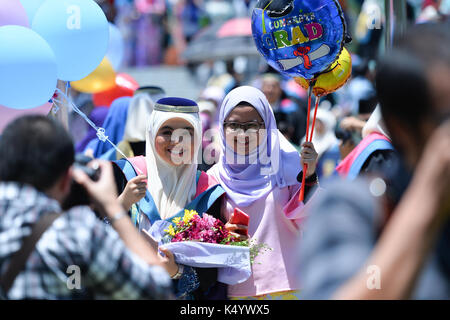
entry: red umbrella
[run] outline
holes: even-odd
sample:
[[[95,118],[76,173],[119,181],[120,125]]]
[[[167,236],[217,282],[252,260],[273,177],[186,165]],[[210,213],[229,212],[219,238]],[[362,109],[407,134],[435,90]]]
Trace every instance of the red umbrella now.
[[[251,19],[247,17],[242,18],[235,18],[227,21],[221,26],[217,32],[217,38],[231,37],[236,36],[234,37],[247,36],[252,36]]]
[[[254,43],[251,27],[251,19],[247,17],[243,18],[234,18],[222,23],[217,23],[210,26],[203,30],[191,41],[182,55],[184,59],[190,62],[201,62],[207,60],[221,59],[223,60],[232,59],[238,56],[260,56]]]

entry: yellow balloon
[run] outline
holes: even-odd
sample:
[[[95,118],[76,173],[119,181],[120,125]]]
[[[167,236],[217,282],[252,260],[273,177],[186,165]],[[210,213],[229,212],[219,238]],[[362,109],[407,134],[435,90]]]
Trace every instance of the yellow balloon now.
[[[342,51],[338,58],[331,66],[328,70],[320,74],[315,80],[313,87],[313,93],[317,96],[321,96],[329,94],[337,90],[343,86],[349,79],[351,75],[352,67],[352,62],[351,57],[348,51],[344,47]],[[305,89],[308,90],[310,83],[305,79],[300,77],[296,77],[295,81]]]
[[[86,93],[96,93],[104,91],[113,88],[115,85],[116,74],[109,60],[105,57],[100,64],[94,71],[84,78],[77,81],[71,82],[71,86],[78,91]]]

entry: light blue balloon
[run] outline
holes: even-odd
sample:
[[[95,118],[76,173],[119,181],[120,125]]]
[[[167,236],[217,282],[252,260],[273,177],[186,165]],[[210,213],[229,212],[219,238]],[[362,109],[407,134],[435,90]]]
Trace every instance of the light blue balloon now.
[[[109,37],[109,26],[105,15],[99,6],[93,0],[46,0],[37,11],[32,23],[32,29],[39,33],[49,44],[55,54],[58,67],[58,78],[65,81],[74,81],[82,79],[91,73],[101,62],[107,52]]]
[[[0,104],[15,109],[28,109],[36,107],[48,102],[52,97],[56,88],[57,80],[57,68],[55,56],[51,48],[43,38],[31,29],[20,26],[10,25],[0,27]]]
[[[123,37],[119,29],[113,24],[109,22],[109,41],[108,50],[106,55],[112,65],[114,70],[117,71],[119,70],[122,64],[124,55],[124,42]]]
[[[37,11],[40,7],[45,1],[46,0],[20,0],[20,1],[22,5],[25,9],[28,17],[28,19],[30,26],[31,26],[33,19]]]

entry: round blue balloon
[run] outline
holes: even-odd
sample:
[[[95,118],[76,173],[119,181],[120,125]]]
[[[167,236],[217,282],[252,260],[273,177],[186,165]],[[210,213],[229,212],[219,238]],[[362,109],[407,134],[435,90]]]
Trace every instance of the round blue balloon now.
[[[109,22],[109,43],[107,53],[106,55],[109,60],[115,71],[119,70],[122,64],[125,50],[125,46],[123,38],[121,33],[119,29],[113,24]]]
[[[36,13],[39,8],[44,2],[46,0],[20,0],[20,1],[22,5],[25,9],[27,13],[28,18],[30,25],[31,26],[33,19]]]
[[[52,50],[46,41],[38,34],[32,30],[25,27],[12,25],[0,27],[0,104],[15,109],[30,109],[41,105],[47,102],[53,95],[56,88],[57,80],[57,68],[55,56]]]
[[[58,67],[58,78],[65,81],[74,81],[79,80],[85,77],[95,70],[105,56],[108,47],[109,33],[109,26],[105,15],[99,6],[93,0],[46,0],[35,14],[32,25],[32,29],[39,33],[48,42],[55,54]]]
[[[252,14],[252,32],[257,48],[271,66],[280,72],[293,77],[302,77],[306,79],[312,79],[325,70],[337,59],[342,49],[345,37],[345,24],[341,7],[336,0],[259,0]]]

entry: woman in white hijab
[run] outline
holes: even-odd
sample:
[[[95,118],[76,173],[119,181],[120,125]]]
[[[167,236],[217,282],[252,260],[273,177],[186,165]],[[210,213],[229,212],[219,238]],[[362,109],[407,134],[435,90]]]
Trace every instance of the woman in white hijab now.
[[[202,131],[197,104],[191,100],[179,98],[162,98],[156,103],[147,121],[145,157],[141,156],[116,161],[116,178],[120,194],[119,198],[125,208],[131,211],[131,217],[136,226],[141,230],[148,230],[155,221],[162,220],[171,220],[176,217],[183,217],[185,209],[195,210],[201,215],[206,212],[220,219],[220,201],[215,202],[225,193],[222,187],[205,173],[196,171],[201,153],[201,147]],[[196,287],[193,283],[202,284],[202,288],[209,288],[216,283],[217,275],[217,269],[193,269],[178,266],[178,273],[174,275],[174,279],[180,278],[184,270],[188,269],[190,278],[194,272],[199,281],[191,281],[190,289],[179,289],[183,292],[189,291],[202,296],[201,292],[195,291]],[[226,287],[223,291],[223,297],[226,297]]]

